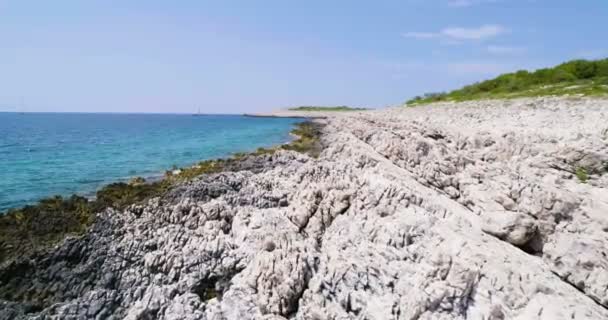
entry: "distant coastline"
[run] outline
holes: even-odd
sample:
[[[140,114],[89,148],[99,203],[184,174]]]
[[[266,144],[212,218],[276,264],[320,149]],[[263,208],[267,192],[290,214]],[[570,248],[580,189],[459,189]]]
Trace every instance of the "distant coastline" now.
[[[293,115],[291,116],[284,116],[270,113],[270,114],[247,113],[246,113],[242,115],[246,117],[261,118],[289,118],[308,119],[312,117],[306,116]]]

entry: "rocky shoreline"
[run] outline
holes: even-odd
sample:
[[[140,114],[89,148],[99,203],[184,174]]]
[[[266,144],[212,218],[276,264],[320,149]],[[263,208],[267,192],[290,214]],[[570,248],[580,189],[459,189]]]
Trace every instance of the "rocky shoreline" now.
[[[107,209],[99,213],[86,234],[68,239],[49,251],[20,258],[0,268],[0,319],[471,319],[608,319],[608,101],[597,99],[540,98],[439,104],[417,107],[324,115],[314,121],[323,127],[317,158],[294,150],[278,149],[246,156],[233,171],[208,172],[172,187],[161,195],[121,210]]]

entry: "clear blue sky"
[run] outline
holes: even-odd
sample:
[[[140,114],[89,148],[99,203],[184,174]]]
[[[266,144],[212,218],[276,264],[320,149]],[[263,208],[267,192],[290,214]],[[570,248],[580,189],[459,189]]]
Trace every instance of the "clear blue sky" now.
[[[23,97],[28,111],[187,112],[232,113],[269,110],[292,105],[346,105],[377,107],[398,104],[418,93],[446,90],[511,70],[549,66],[573,58],[596,58],[608,56],[608,0],[402,0],[386,1],[328,0],[203,1],[136,1],[56,0],[50,1],[0,0],[0,110],[15,108]]]

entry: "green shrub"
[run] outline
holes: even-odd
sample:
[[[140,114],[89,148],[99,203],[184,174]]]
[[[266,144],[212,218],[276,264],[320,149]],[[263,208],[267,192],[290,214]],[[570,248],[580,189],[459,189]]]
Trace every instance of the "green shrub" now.
[[[445,97],[446,93],[440,92],[436,93],[426,93],[422,96],[417,96],[410,100],[406,102],[406,104],[410,104],[415,103],[419,101],[431,102],[440,101]]]
[[[601,60],[597,62],[597,67],[596,72],[598,77],[608,77],[608,59],[604,59],[606,60]]]
[[[582,167],[578,167],[575,171],[575,175],[576,175],[580,182],[585,183],[588,181],[589,177],[588,173],[586,168]]]
[[[572,73],[568,71],[559,69],[560,70],[555,70],[552,74],[551,78],[549,79],[549,83],[558,83],[563,82],[572,81],[577,79],[575,75]]]
[[[457,101],[490,98],[518,97],[577,93],[587,95],[608,94],[608,88],[598,86],[608,80],[608,59],[594,61],[576,60],[564,63],[552,68],[544,68],[531,72],[523,70],[512,73],[504,74],[492,79],[476,83],[448,93],[432,94],[426,94],[422,96],[417,96],[406,103],[409,104],[417,104],[451,100]],[[565,90],[563,88],[577,86],[573,89]]]
[[[575,60],[562,64],[557,67],[558,70],[563,70],[574,75],[576,79],[589,79],[595,77],[597,74],[599,62],[597,61]]]

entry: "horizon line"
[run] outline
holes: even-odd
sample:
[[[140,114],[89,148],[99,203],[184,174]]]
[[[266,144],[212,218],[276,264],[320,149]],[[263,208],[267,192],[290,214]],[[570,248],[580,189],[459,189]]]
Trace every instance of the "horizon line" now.
[[[129,115],[127,114],[136,115],[198,115],[202,116],[209,115],[236,115],[234,116],[249,114],[247,113],[189,113],[167,112],[131,112],[109,111],[18,111],[0,110],[0,113],[30,114],[94,114],[114,114]]]

